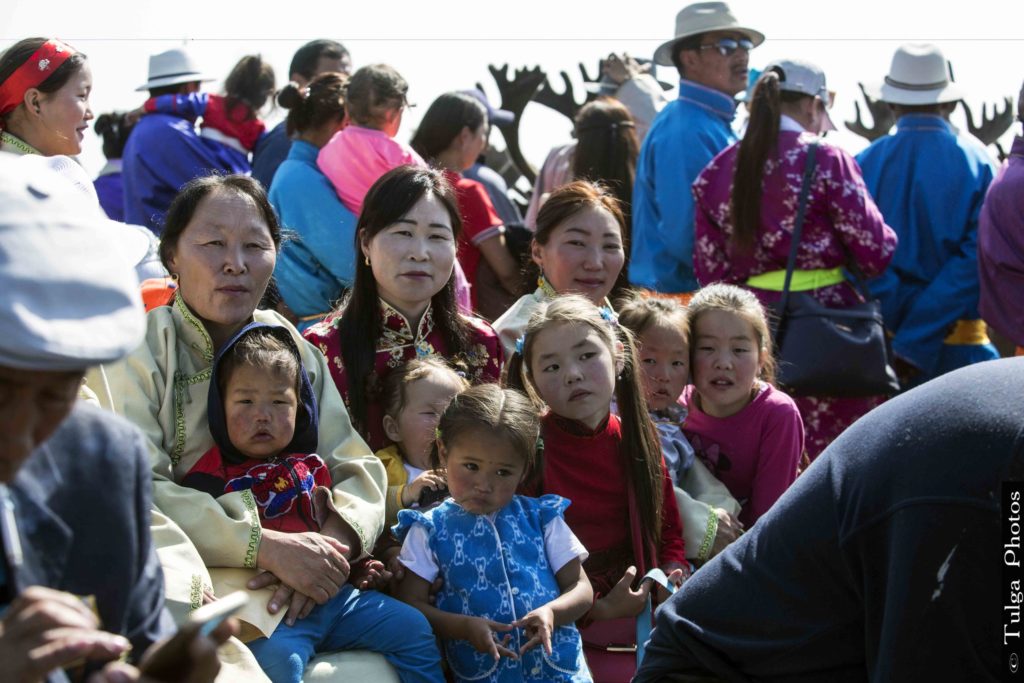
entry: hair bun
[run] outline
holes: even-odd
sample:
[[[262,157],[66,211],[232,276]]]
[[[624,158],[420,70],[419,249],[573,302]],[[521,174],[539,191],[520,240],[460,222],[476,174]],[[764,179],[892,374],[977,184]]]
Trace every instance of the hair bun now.
[[[280,91],[277,97],[277,101],[278,105],[286,109],[292,109],[303,101],[308,94],[308,89],[300,87],[298,83],[291,81]]]

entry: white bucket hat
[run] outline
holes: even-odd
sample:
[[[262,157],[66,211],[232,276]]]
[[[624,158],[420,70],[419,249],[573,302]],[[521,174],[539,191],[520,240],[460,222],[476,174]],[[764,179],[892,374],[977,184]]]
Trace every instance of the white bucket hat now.
[[[825,122],[821,132],[837,130],[829,114],[832,96],[827,86],[826,78],[822,69],[813,63],[801,60],[782,59],[773,61],[766,66],[761,76],[773,71],[780,75],[778,88],[782,91],[793,92],[819,98],[824,106],[824,114]]]
[[[0,366],[29,370],[70,371],[120,359],[142,342],[146,321],[134,269],[112,245],[111,223],[96,204],[66,180],[41,164],[23,164],[22,157],[0,152],[0,293]]]
[[[216,79],[204,75],[200,70],[189,53],[184,48],[175,48],[149,57],[148,81],[136,89],[136,91],[144,91],[155,88],[166,86],[199,81],[211,81]]]
[[[740,25],[726,2],[702,2],[686,6],[677,15],[676,20],[675,37],[659,46],[654,53],[654,62],[659,65],[672,66],[676,43],[681,40],[693,36],[714,31],[735,31],[743,34],[751,40],[755,47],[763,43],[765,38],[762,33]]]
[[[866,89],[868,95],[875,99],[893,104],[910,105],[925,105],[956,101],[964,98],[964,93],[960,87],[953,82],[951,68],[943,53],[937,46],[930,44],[906,44],[898,48],[893,57],[889,72],[882,83]]]

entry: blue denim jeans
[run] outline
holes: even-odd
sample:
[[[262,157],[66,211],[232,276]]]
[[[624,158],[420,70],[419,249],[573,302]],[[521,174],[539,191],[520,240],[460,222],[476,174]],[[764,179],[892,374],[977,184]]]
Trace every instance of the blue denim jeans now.
[[[248,645],[263,670],[274,683],[300,683],[306,666],[314,654],[353,649],[362,649],[382,654],[395,669],[403,683],[444,683],[440,665],[440,655],[432,629],[424,616],[414,608],[376,591],[360,591],[347,584],[333,599],[323,605],[319,605],[305,618],[289,627],[283,620],[270,637],[251,641]]]

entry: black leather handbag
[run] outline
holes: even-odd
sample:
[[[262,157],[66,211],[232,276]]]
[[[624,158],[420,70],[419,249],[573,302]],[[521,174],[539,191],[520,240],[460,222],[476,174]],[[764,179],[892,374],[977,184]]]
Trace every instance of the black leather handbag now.
[[[811,178],[816,164],[817,142],[809,147],[781,299],[773,307],[773,334],[777,364],[776,383],[791,395],[811,395],[833,397],[862,397],[896,394],[900,388],[896,374],[889,362],[890,353],[879,302],[871,297],[854,268],[854,283],[866,301],[847,308],[831,308],[819,302],[807,292],[789,292],[799,243],[801,238]]]

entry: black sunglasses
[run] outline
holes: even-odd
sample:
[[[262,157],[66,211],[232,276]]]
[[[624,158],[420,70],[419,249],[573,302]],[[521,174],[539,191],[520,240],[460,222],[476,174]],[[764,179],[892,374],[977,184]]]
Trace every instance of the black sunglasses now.
[[[713,49],[717,49],[720,54],[724,57],[728,57],[734,54],[737,50],[742,49],[748,52],[754,48],[754,44],[751,40],[743,38],[738,40],[730,38],[722,38],[715,43],[700,45],[698,50]]]

